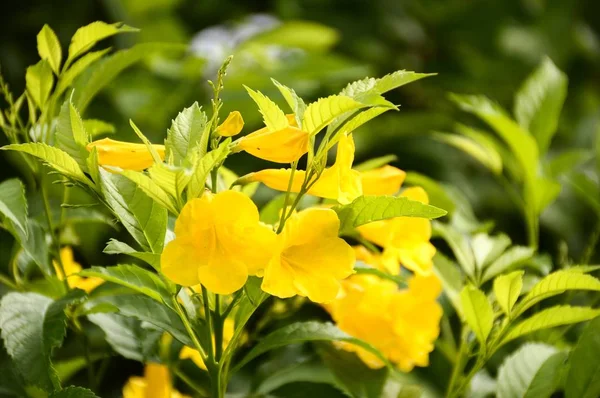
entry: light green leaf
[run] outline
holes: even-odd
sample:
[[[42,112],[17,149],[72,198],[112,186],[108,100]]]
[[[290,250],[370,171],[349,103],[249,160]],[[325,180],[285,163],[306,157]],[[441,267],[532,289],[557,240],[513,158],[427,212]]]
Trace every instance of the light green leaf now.
[[[36,64],[27,68],[26,75],[26,90],[39,108],[43,108],[50,95],[54,82],[54,77],[52,70],[47,61],[41,60]]]
[[[51,394],[48,398],[99,398],[90,390],[82,387],[70,386],[60,391],[57,391]]]
[[[505,313],[510,316],[512,309],[520,294],[523,286],[523,277],[524,271],[515,271],[506,275],[502,275],[494,279],[493,287],[496,300],[504,312]]]
[[[74,100],[76,107],[82,115],[93,98],[117,76],[125,69],[146,58],[154,55],[160,52],[178,53],[184,53],[187,49],[187,45],[168,43],[141,43],[127,49],[115,53],[95,65],[88,78],[83,80],[79,79],[76,85]]]
[[[545,208],[553,202],[559,194],[561,190],[561,185],[557,182],[544,177],[536,177],[533,191],[534,197],[534,203],[535,209],[538,214],[542,212]]]
[[[398,217],[415,217],[431,219],[440,217],[445,215],[446,211],[426,204],[403,197],[383,196],[360,196],[349,204],[334,206],[333,209],[337,213],[340,220],[340,234],[350,233],[356,228],[362,225],[381,220]]]
[[[147,195],[167,210],[176,215],[179,213],[172,198],[153,180],[144,173],[131,170],[121,170],[120,174],[133,182]]]
[[[77,110],[68,99],[63,104],[61,108],[55,133],[55,143],[57,148],[62,150],[72,157],[83,169],[87,168],[86,161],[89,155],[86,145],[89,143],[89,137],[82,120]]]
[[[400,70],[387,75],[386,75],[381,78],[366,78],[349,84],[339,93],[342,95],[348,96],[361,101],[361,99],[371,95],[380,95],[399,87],[412,82],[436,74],[425,74],[402,70]]]
[[[277,330],[262,338],[260,342],[251,349],[239,363],[235,366],[234,371],[241,368],[253,359],[266,352],[277,348],[291,344],[312,341],[333,341],[344,342],[354,344],[366,350],[374,355],[389,366],[393,366],[389,362],[380,352],[369,344],[359,339],[350,336],[339,329],[331,323],[324,323],[312,321],[306,322],[299,322],[291,324]]]
[[[99,41],[120,33],[132,32],[136,32],[139,30],[121,23],[110,24],[100,21],[96,21],[78,29],[73,36],[69,48],[69,54],[67,62],[68,63],[89,50]]]
[[[600,379],[598,376],[600,373],[600,362],[598,359],[600,355],[600,316],[590,322],[583,331],[576,346],[572,351],[570,355],[565,386],[565,394],[566,398],[594,398],[600,396]]]
[[[157,185],[174,198],[179,198],[187,186],[192,177],[192,170],[187,168],[171,166],[163,163],[154,163],[147,171],[151,178]]]
[[[531,259],[535,253],[534,249],[530,247],[520,246],[513,246],[501,255],[487,267],[485,269],[480,283],[483,283],[504,272],[519,267]]]
[[[84,119],[83,122],[84,128],[88,133],[91,137],[96,137],[100,135],[107,134],[113,134],[117,131],[114,125],[104,121],[96,119]]]
[[[101,183],[101,190],[113,212],[133,237],[145,250],[161,254],[164,243],[167,226],[167,210],[163,207],[157,205],[155,201],[144,193],[137,185],[125,177],[100,169]]]
[[[423,174],[410,171],[406,173],[405,184],[412,186],[420,186],[426,191],[429,197],[429,201],[431,205],[444,209],[448,212],[448,216],[452,216],[455,210],[456,206],[453,199],[450,197],[441,183]]]
[[[43,143],[27,143],[23,144],[14,144],[5,146],[0,149],[5,150],[12,150],[30,154],[40,159],[50,167],[53,168],[62,174],[74,180],[93,187],[90,180],[86,177],[76,161],[65,152],[60,149],[48,145]]]
[[[350,133],[354,131],[371,120],[384,113],[395,108],[387,106],[378,106],[362,110],[354,116],[349,115],[348,118],[339,117],[344,120],[339,122],[340,127],[339,128],[340,132]],[[338,141],[333,139],[332,142],[327,146],[330,148]],[[338,127],[337,120],[336,123],[331,125],[330,127]]]
[[[539,330],[586,321],[594,318],[600,315],[600,309],[596,309],[589,307],[574,307],[567,305],[562,305],[549,308],[536,313],[530,317],[522,321],[509,330],[511,331],[502,339],[500,346],[508,342],[522,336]]]
[[[224,161],[230,152],[229,144],[232,139],[227,139],[220,144],[215,150],[209,152],[198,161],[194,171],[187,187],[187,196],[188,200],[195,198],[201,197],[204,192],[206,181],[213,168]]]
[[[88,172],[92,180],[95,184],[99,186],[100,182],[99,159],[98,150],[99,149],[95,146],[91,148],[88,158],[86,160],[86,164]]]
[[[62,51],[59,40],[54,32],[49,25],[45,24],[37,36],[37,48],[41,59],[46,60],[54,72],[58,75],[60,71],[60,67],[62,56]]]
[[[134,265],[121,264],[116,266],[104,267],[95,266],[81,271],[78,275],[86,277],[97,277],[129,288],[145,295],[159,302],[170,305],[171,301],[170,298],[176,292],[171,292],[167,286],[160,277],[156,274]]]
[[[481,147],[485,148],[490,157],[489,163],[497,173],[501,173],[504,168],[504,162],[503,157],[505,150],[502,143],[489,133],[486,131],[477,129],[460,123],[456,123],[454,128],[456,132],[468,138],[477,143]]]
[[[60,77],[55,90],[54,95],[57,98],[64,93],[67,88],[71,86],[76,78],[89,68],[97,61],[110,51],[110,48],[108,49],[87,53],[70,66]]]
[[[441,281],[444,289],[443,290],[457,312],[462,315],[462,307],[460,297],[460,293],[464,286],[464,279],[457,264],[453,262],[441,253],[437,251],[433,259],[435,273]]]
[[[454,147],[462,151],[472,157],[495,174],[498,175],[502,172],[502,160],[498,152],[482,145],[470,138],[455,134],[451,134],[434,132],[432,134],[434,139]]]
[[[207,122],[207,116],[196,101],[194,104],[180,112],[172,123],[170,128],[167,133],[166,146],[169,160],[172,156],[172,159],[175,165],[179,166],[183,165],[185,160],[188,159],[191,154],[199,144]]]
[[[28,236],[28,223],[27,219],[28,213],[28,206],[25,194],[25,188],[20,179],[12,179],[6,180],[0,183],[0,214],[9,219],[22,231],[24,236]]]
[[[263,119],[266,126],[270,131],[276,131],[281,130],[289,126],[289,122],[285,114],[274,102],[259,91],[255,91],[246,86],[244,86],[249,95],[258,106],[260,111],[263,116]]]
[[[451,249],[456,259],[461,267],[465,272],[468,275],[473,279],[475,278],[475,258],[467,235],[462,233],[452,226],[444,224],[440,222],[433,222],[433,232],[434,236],[437,235],[444,239]]]
[[[303,130],[308,132],[311,136],[316,134],[325,127],[334,121],[338,117],[349,111],[359,109],[367,106],[349,97],[341,95],[333,95],[328,97],[320,99],[308,105],[305,111],[302,123]]]
[[[560,351],[547,358],[535,374],[523,396],[523,398],[550,398],[559,387],[567,358],[568,358],[568,354],[564,351]]]
[[[485,347],[487,339],[492,329],[493,325],[494,316],[492,307],[486,296],[482,291],[471,285],[467,285],[463,289],[460,294],[463,313],[465,320],[483,347]]]
[[[356,261],[354,266],[354,270],[356,274],[366,274],[375,275],[382,279],[386,279],[391,281],[397,284],[401,284],[406,285],[406,279],[401,276],[395,275],[382,271],[379,269],[365,263],[361,261]]]
[[[592,276],[581,272],[566,270],[559,270],[547,276],[537,283],[519,303],[515,310],[515,314],[521,314],[529,308],[539,302],[548,298],[565,292],[569,290],[577,290],[600,291],[600,281]]]
[[[276,45],[285,47],[298,48],[313,52],[324,52],[336,43],[339,38],[338,32],[334,29],[325,25],[310,21],[287,21],[274,28],[258,34],[248,40],[247,45],[254,45],[258,44],[267,45]]]
[[[544,168],[546,174],[551,178],[555,179],[562,175],[570,173],[580,165],[593,158],[593,152],[585,149],[567,149],[561,153],[545,163]]]
[[[130,118],[129,123],[130,125],[138,137],[145,145],[148,151],[153,159],[154,163],[162,163],[162,160],[157,150],[150,141],[136,125]]]
[[[105,224],[110,226],[116,229],[116,224],[113,218],[107,215],[101,211],[83,207],[77,207],[73,208],[63,208],[64,216],[64,224],[97,223]]]
[[[398,156],[391,154],[390,155],[386,155],[368,160],[359,164],[354,166],[353,169],[361,172],[376,169],[387,165],[398,160]]]
[[[537,343],[526,344],[521,347],[514,353],[505,359],[498,372],[497,395],[498,398],[523,398],[536,373],[543,365],[545,361],[557,352],[556,348],[549,345]]]
[[[506,234],[501,234],[494,236],[489,235],[485,233],[479,233],[472,237],[471,246],[474,254],[476,266],[478,270],[482,270],[496,259],[510,246],[511,242],[510,238]]]
[[[171,309],[146,296],[129,294],[124,295],[108,296],[102,296],[88,302],[89,307],[102,303],[112,305],[116,311],[123,316],[136,318],[138,320],[147,322],[169,333],[175,338],[184,344],[190,346],[194,346],[191,341],[179,316]]]
[[[162,335],[162,331],[145,329],[139,320],[133,318],[129,318],[118,314],[106,313],[97,313],[88,315],[88,319],[102,329],[105,335],[106,341],[117,353],[126,358],[141,362],[145,362],[149,359],[147,347],[153,343],[156,344]]]
[[[47,391],[51,391],[60,387],[60,382],[51,362],[51,357],[53,350],[61,345],[66,333],[66,316],[64,310],[67,304],[82,296],[83,291],[74,291],[73,294],[57,301],[48,298],[34,293],[9,293],[3,297],[0,303],[0,329],[6,350],[13,360],[17,368],[26,381]]]
[[[115,239],[110,239],[103,251],[104,253],[111,254],[125,254],[130,256],[141,260],[147,263],[151,266],[158,271],[160,270],[160,254],[153,253],[147,252],[141,252],[137,251],[125,243],[119,241]]]
[[[298,126],[302,129],[302,122],[304,113],[306,109],[306,105],[302,98],[298,96],[294,90],[280,83],[274,79],[271,79],[274,84],[278,89],[290,107],[292,112],[295,116],[296,121]]]
[[[537,142],[541,153],[546,152],[557,128],[561,111],[567,92],[568,79],[566,75],[556,67],[549,58],[545,58],[540,65],[525,81],[515,97],[514,113],[520,125],[534,136]]]
[[[13,227],[11,221],[4,220],[8,229],[19,243],[25,252],[40,268],[43,273],[47,276],[54,275],[54,270],[50,260],[48,244],[47,242],[45,229],[33,219],[28,219],[27,224],[28,235],[27,235],[19,228]]]

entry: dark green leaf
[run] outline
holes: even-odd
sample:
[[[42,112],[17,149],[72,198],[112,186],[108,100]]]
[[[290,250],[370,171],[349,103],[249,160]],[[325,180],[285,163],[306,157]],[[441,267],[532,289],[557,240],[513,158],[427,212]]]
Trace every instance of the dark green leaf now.
[[[49,398],[100,398],[91,391],[82,387],[70,386],[62,390],[52,393]]]
[[[27,202],[25,195],[25,188],[23,184],[20,180],[15,178],[3,181],[0,185],[0,214],[9,219],[22,231],[24,236],[28,236],[28,224],[27,217],[28,213]]]
[[[566,352],[561,351],[554,354],[545,360],[541,367],[537,370],[526,391],[522,398],[550,398],[558,388],[562,378],[562,374],[564,371],[565,363],[568,357]]]
[[[119,241],[115,239],[110,239],[105,248],[102,252],[109,254],[125,254],[141,260],[147,263],[151,266],[158,271],[160,270],[160,255],[155,253],[137,251],[125,243]]]
[[[600,317],[597,317],[588,324],[581,335],[577,344],[571,353],[569,360],[569,366],[565,386],[565,394],[566,398],[592,398],[600,396],[600,379],[598,376],[600,373]]]

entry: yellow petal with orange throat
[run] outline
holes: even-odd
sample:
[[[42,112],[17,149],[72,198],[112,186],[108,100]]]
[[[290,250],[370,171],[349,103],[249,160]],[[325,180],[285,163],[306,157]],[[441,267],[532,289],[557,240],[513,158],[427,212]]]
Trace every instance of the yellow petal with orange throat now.
[[[151,154],[145,144],[141,144],[125,142],[105,138],[90,143],[86,146],[89,152],[92,148],[96,148],[98,155],[98,161],[100,165],[118,167],[129,170],[141,171],[150,167],[155,162]],[[165,145],[152,145],[160,157],[163,161],[165,157]]]

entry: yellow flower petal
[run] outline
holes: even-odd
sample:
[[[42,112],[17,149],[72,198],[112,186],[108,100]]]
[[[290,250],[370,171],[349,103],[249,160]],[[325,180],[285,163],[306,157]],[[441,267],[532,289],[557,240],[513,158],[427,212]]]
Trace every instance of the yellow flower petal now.
[[[306,296],[311,300],[317,302],[325,302],[333,300],[340,291],[340,281],[352,273],[355,260],[355,256],[352,249],[345,241],[338,237],[339,221],[335,212],[329,209],[312,208],[297,213],[291,216],[278,238],[276,246],[277,253],[271,260],[265,270],[262,287],[264,291],[282,298],[289,297],[298,294]]]
[[[308,152],[309,144],[309,136],[307,132],[293,126],[289,126],[281,130],[275,131],[270,131],[264,128],[241,138],[237,144],[238,148],[247,152],[256,157],[278,163],[290,163],[297,160],[303,155]]]
[[[192,200],[185,205],[176,221],[175,230],[176,238],[166,246],[161,257],[161,271],[169,278],[182,286],[192,286],[200,283],[213,292],[220,294],[230,294],[242,287],[250,274],[259,273],[265,267],[271,256],[275,233],[268,227],[260,223],[258,211],[251,199],[237,191],[225,191],[214,195],[207,193],[200,198]]]
[[[88,278],[75,275],[73,275],[79,273],[82,269],[81,265],[74,260],[73,252],[71,247],[66,246],[60,249],[60,258],[66,274],[68,283],[71,288],[78,288],[89,293],[105,281],[101,278],[93,277]],[[64,280],[64,276],[57,261],[53,261],[53,266],[59,280]]]
[[[239,111],[232,111],[228,116],[224,122],[217,127],[217,131],[219,135],[228,137],[236,135],[240,133],[244,125],[244,121]]]
[[[125,169],[140,171],[150,167],[154,162],[151,154],[145,144],[140,144],[125,142],[105,138],[90,143],[86,146],[89,152],[95,147],[98,153],[98,160],[100,165],[118,167]],[[162,160],[164,160],[165,154],[165,145],[153,145]]]
[[[144,377],[131,377],[122,390],[123,398],[190,398],[186,395],[184,395],[173,389],[169,369],[163,365],[153,363],[149,363],[145,365]]]
[[[265,169],[260,171],[252,173],[246,176],[249,182],[260,182],[272,189],[283,191],[287,191],[288,186],[291,173],[291,169]],[[305,177],[305,171],[301,170],[296,170],[294,173],[294,179],[290,191],[295,193],[299,192]]]
[[[399,190],[406,176],[405,172],[395,167],[388,165],[379,168],[367,171],[361,173],[362,190],[364,195],[393,195]]]
[[[186,346],[184,346],[180,352],[179,357],[181,359],[189,359],[193,361],[198,367],[204,370],[207,370],[206,366],[203,360],[199,351],[190,347]]]

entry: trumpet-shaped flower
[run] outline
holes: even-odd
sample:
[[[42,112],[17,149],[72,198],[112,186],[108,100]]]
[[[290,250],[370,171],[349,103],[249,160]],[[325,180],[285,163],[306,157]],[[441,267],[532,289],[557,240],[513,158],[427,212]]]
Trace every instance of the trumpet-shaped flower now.
[[[278,163],[290,163],[296,161],[303,155],[308,152],[309,146],[309,133],[297,127],[294,115],[287,115],[289,125],[283,129],[272,131],[265,127],[241,138],[237,143],[237,148],[245,151],[259,158]]]
[[[224,122],[217,127],[217,133],[222,136],[231,137],[229,136],[234,136],[240,133],[244,125],[244,121],[239,111],[232,111],[228,116]]]
[[[398,275],[400,271],[400,265],[396,256],[389,251],[385,251],[382,253],[373,253],[363,246],[354,246],[353,249],[355,250],[356,260],[361,261],[378,269],[381,271],[389,273],[393,275]]]
[[[154,163],[154,159],[145,144],[141,144],[125,142],[105,138],[90,143],[86,146],[89,152],[95,147],[98,153],[98,161],[100,165],[118,167],[130,170],[141,171],[150,167]],[[152,145],[162,160],[165,158],[165,145]]]
[[[287,221],[282,232],[274,244],[274,254],[265,269],[262,285],[262,290],[280,298],[285,298],[297,295],[306,296],[311,300],[319,303],[328,302],[335,299],[340,290],[340,281],[352,274],[355,261],[354,251],[344,240],[338,237],[339,220],[334,210],[321,208],[312,208],[293,214]]]
[[[173,389],[171,378],[168,367],[159,364],[151,363],[146,364],[143,377],[131,377],[124,387],[122,392],[123,398],[190,398],[186,395],[184,395]]]
[[[186,346],[184,346],[180,352],[179,357],[181,359],[191,359],[198,367],[202,369],[207,370],[206,366],[201,356],[199,351],[193,348]],[[235,330],[234,327],[234,322],[232,318],[228,318],[224,320],[223,329],[223,348],[227,347],[233,336]],[[214,343],[214,337],[213,339],[213,345]]]
[[[417,275],[410,279],[408,288],[399,291],[395,283],[370,275],[355,275],[342,282],[344,292],[331,304],[327,308],[340,329],[371,344],[403,371],[409,371],[415,366],[427,366],[429,353],[433,350],[435,340],[439,334],[439,324],[442,314],[442,307],[435,301],[441,290],[441,285],[435,274],[425,277]],[[339,347],[355,353],[371,368],[382,368],[384,364],[382,360],[365,349],[349,343],[340,343]]]
[[[379,221],[364,225],[358,228],[361,235],[368,240],[384,248],[384,254],[395,255],[402,265],[416,273],[427,275],[431,273],[433,265],[432,259],[436,251],[435,247],[429,242],[431,235],[431,222],[425,218],[399,217],[391,219]],[[419,187],[407,188],[400,196],[428,204],[428,197],[425,191]]]
[[[387,165],[382,167],[366,171],[361,173],[362,190],[364,195],[393,195],[398,192],[406,176],[405,172],[393,166]]]
[[[78,288],[87,292],[90,292],[105,281],[103,279],[95,277],[82,277],[77,275],[82,269],[81,265],[75,261],[71,247],[66,246],[60,249],[60,256],[63,267],[66,274],[68,285],[72,288]],[[57,261],[53,261],[53,265],[58,278],[63,281],[65,277]]]
[[[259,222],[259,213],[252,200],[240,192],[226,191],[216,194],[205,193],[202,197],[189,201],[182,210],[175,224],[175,239],[168,243],[161,256],[161,272],[176,283],[184,286],[203,285],[209,290],[218,294],[230,294],[241,288],[245,283],[248,276],[260,273],[269,260],[272,246],[276,236],[270,227]]]
[[[334,199],[343,204],[349,203],[363,193],[361,181],[361,174],[357,171],[352,169],[352,165],[354,158],[355,147],[352,135],[341,134],[337,149],[336,161],[331,167],[324,170],[319,178],[310,188],[307,193],[316,196],[325,198]],[[263,183],[273,189],[283,191],[287,190],[292,171],[291,169],[266,169],[261,171],[253,173],[248,176],[248,181],[258,181]],[[291,192],[299,192],[306,175],[305,171],[298,170],[294,172],[291,188]]]

